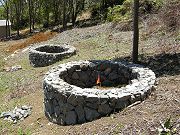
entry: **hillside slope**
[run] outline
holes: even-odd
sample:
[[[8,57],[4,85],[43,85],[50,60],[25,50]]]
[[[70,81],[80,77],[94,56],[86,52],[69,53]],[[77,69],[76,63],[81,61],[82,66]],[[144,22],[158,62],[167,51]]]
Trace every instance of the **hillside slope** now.
[[[149,98],[141,103],[129,108],[127,108],[119,112],[103,118],[90,122],[79,125],[69,126],[60,126],[49,122],[44,115],[43,107],[43,103],[42,80],[45,73],[53,66],[70,61],[98,59],[125,60],[131,60],[127,57],[131,55],[132,41],[132,31],[120,31],[121,26],[111,23],[85,28],[77,28],[63,32],[59,34],[51,40],[45,42],[45,43],[62,44],[67,43],[76,47],[77,49],[77,54],[48,67],[38,68],[34,68],[29,64],[27,51],[23,51],[10,57],[5,61],[4,66],[22,65],[22,70],[11,72],[0,71],[0,79],[1,89],[0,96],[1,96],[0,103],[0,112],[9,110],[16,106],[26,104],[33,106],[32,114],[26,119],[15,124],[11,124],[0,119],[0,134],[4,135],[7,134],[17,134],[21,132],[25,134],[30,133],[34,135],[65,135],[69,134],[74,135],[79,134],[90,135],[99,134],[97,135],[122,134],[140,134],[153,135],[158,134],[158,128],[162,128],[160,122],[164,123],[169,117],[171,117],[173,129],[176,129],[176,134],[180,134],[180,100],[179,102],[180,94],[180,69],[179,65],[180,57],[180,51],[176,50],[176,54],[165,54],[159,49],[157,49],[158,43],[156,38],[153,36],[144,40],[143,34],[141,35],[140,46],[140,62],[146,66],[152,68],[155,72],[158,78],[157,79],[158,84],[156,89]],[[173,36],[169,37],[169,41],[174,41]],[[1,52],[2,57],[7,56]],[[5,45],[5,43],[1,43],[1,47]],[[141,33],[143,33],[143,29],[141,29]]]

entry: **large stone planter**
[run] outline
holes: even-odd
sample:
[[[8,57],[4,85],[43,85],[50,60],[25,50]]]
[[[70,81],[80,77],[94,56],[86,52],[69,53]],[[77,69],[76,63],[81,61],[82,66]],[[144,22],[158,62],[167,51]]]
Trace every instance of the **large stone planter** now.
[[[156,78],[154,72],[147,68],[143,68],[142,66],[138,65],[131,64],[118,62],[106,61],[81,61],[77,62],[71,62],[66,64],[62,64],[58,66],[51,69],[45,76],[43,83],[44,96],[45,114],[49,120],[55,123],[63,125],[69,125],[81,123],[94,120],[103,116],[108,115],[116,111],[122,110],[124,108],[137,101],[143,101],[150,94],[155,82]],[[101,76],[102,86],[107,88],[105,89],[99,89],[99,86],[95,86],[97,78],[99,75]],[[111,87],[106,87],[109,85]]]
[[[56,63],[56,62],[61,60],[66,57],[70,57],[72,55],[76,53],[76,49],[74,47],[67,45],[58,45],[48,44],[45,44],[41,45],[36,45],[29,48],[29,60],[31,65],[35,67],[42,67],[50,65]]]

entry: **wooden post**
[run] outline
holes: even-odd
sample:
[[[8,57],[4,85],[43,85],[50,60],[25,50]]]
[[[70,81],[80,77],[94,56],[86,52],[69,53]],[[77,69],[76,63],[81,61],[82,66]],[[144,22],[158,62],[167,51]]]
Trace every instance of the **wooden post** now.
[[[133,44],[132,59],[133,63],[137,63],[138,61],[138,49],[139,35],[138,21],[138,17],[139,5],[139,0],[134,0],[134,6],[133,10],[134,8],[133,21],[133,28],[134,32],[133,37]]]

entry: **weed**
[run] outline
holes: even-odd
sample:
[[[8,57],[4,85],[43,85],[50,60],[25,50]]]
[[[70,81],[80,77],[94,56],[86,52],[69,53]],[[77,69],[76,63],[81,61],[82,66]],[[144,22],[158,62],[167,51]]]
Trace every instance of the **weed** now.
[[[0,57],[0,73],[2,71],[5,63],[1,55]]]
[[[161,122],[161,128],[157,129],[159,130],[159,135],[173,135],[176,131],[175,127],[174,129],[171,121],[171,117],[167,119],[163,125]]]
[[[31,134],[30,130],[23,131],[22,127],[21,129],[20,127],[18,130],[18,135],[31,135]]]
[[[113,130],[113,135],[119,134],[121,130],[121,129],[125,128],[123,127],[125,126],[120,123],[118,123]]]

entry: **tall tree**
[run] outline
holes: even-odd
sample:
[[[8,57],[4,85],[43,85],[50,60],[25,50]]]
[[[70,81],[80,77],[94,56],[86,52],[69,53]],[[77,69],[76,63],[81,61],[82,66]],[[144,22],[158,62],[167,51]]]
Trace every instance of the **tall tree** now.
[[[32,0],[28,0],[28,4],[29,12],[29,25],[30,33],[32,33]]]
[[[52,2],[53,6],[52,10],[53,14],[53,18],[54,22],[55,25],[59,24],[59,19],[60,17],[58,16],[61,16],[60,6],[61,4],[61,0],[53,0]]]
[[[134,0],[134,8],[133,23],[133,28],[134,32],[133,37],[133,46],[132,57],[133,63],[137,63],[138,61],[138,50],[139,36],[138,20],[139,5],[139,0]]]
[[[43,12],[45,20],[44,27],[49,27],[50,21],[50,14],[51,10],[50,12],[51,8],[51,2],[53,1],[49,0],[44,0],[43,3],[44,12]]]
[[[9,1],[7,0],[0,0],[1,5],[4,7],[6,14],[6,38],[10,37],[10,26],[9,13]]]
[[[13,0],[12,3],[14,5],[15,11],[16,24],[17,36],[20,37],[20,21],[21,17],[20,19],[21,13],[21,8],[20,10],[21,6],[21,0]]]
[[[63,0],[63,29],[65,30],[67,26],[67,21],[66,12],[67,0]]]
[[[85,0],[72,0],[71,4],[72,2],[72,11],[71,9],[72,13],[71,12],[72,15],[72,25],[75,26],[77,15],[84,9],[85,5]]]
[[[73,3],[72,8],[72,25],[75,26],[76,19],[77,15],[77,10],[76,12],[77,6],[77,0],[73,0],[72,5]]]

